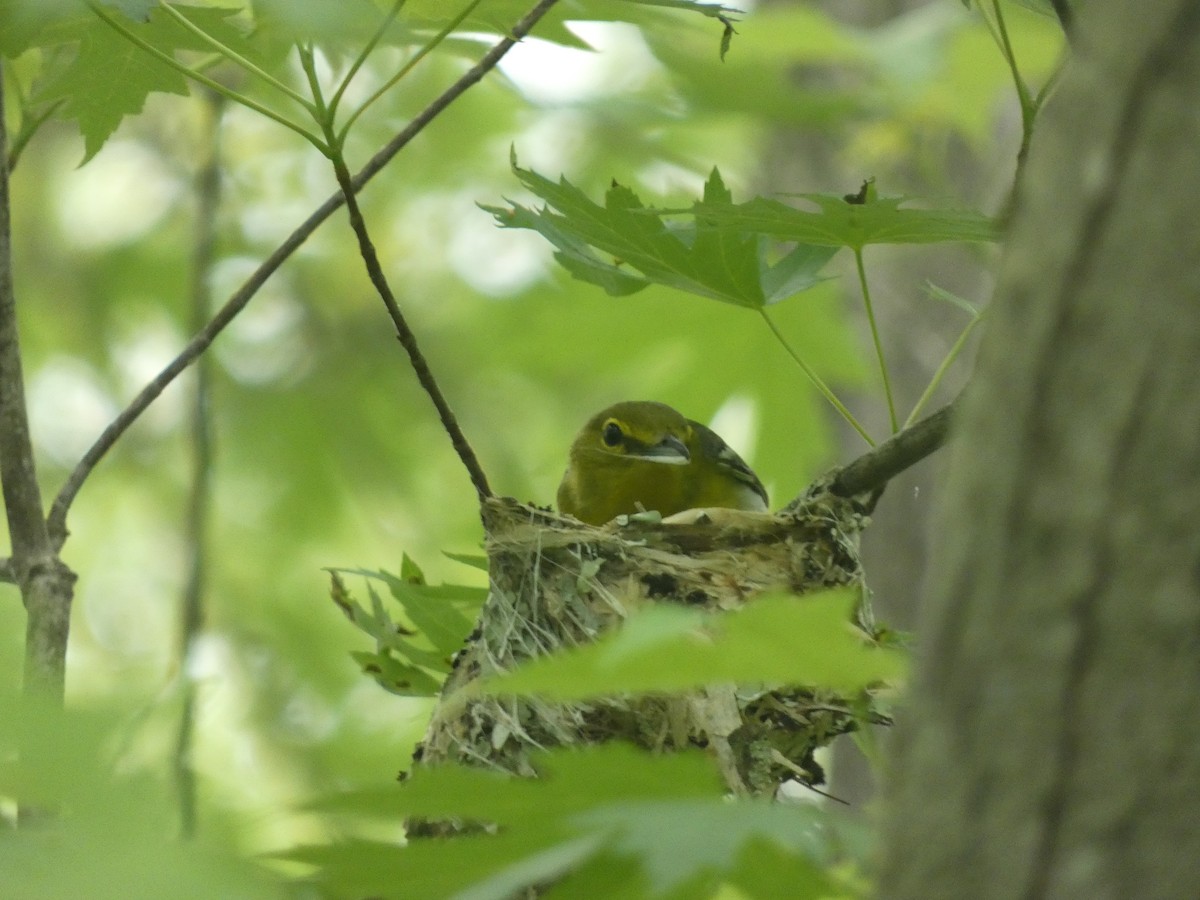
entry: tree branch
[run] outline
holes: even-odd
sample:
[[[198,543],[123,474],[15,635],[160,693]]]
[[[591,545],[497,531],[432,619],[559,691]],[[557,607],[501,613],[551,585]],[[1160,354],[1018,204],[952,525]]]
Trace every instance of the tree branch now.
[[[27,699],[42,698],[57,706],[61,704],[65,682],[65,661],[74,575],[61,563],[49,538],[37,478],[27,412],[17,325],[15,290],[12,274],[10,200],[7,160],[8,156],[4,109],[4,84],[0,77],[0,479],[12,549],[7,568],[20,589],[27,613],[24,673],[24,692]]]
[[[344,196],[340,191],[329,198],[272,253],[174,360],[159,373],[110,424],[79,462],[54,500],[47,522],[56,547],[61,545],[67,536],[66,517],[76,495],[91,472],[112,446],[174,379],[203,353],[216,337],[249,302],[260,287],[307,238],[344,203]],[[529,12],[470,69],[415,117],[352,178],[353,192],[358,192],[398,153],[456,99],[481,80],[533,27],[558,0],[540,0]]]
[[[41,496],[37,481],[26,406],[17,324],[15,292],[12,269],[10,200],[7,164],[0,165],[0,475],[12,549],[10,568],[17,583],[24,587],[30,568],[52,554],[44,520]],[[0,82],[0,160],[7,160],[7,133],[4,127],[4,85]]]
[[[358,240],[361,255],[372,283],[385,305],[396,330],[398,339],[409,356],[410,363],[422,387],[430,397],[457,454],[464,465],[480,500],[486,499],[492,495],[486,476],[418,345],[416,337],[400,309],[380,264],[356,198],[349,172],[340,158],[335,157],[333,161],[337,179],[343,190],[351,225]]]
[[[952,403],[905,429],[837,471],[829,488],[833,494],[848,498],[862,493],[883,489],[888,481],[934,452],[946,443],[954,407]]]

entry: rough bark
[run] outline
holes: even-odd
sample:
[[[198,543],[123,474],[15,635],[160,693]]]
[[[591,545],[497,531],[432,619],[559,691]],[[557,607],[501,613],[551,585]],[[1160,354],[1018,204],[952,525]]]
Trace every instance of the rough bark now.
[[[886,810],[880,894],[893,898],[1086,897],[1196,897],[1200,878],[1200,479],[1200,169],[1200,5],[1193,0],[1094,0],[1079,5],[1070,68],[1038,126],[976,375],[959,415],[933,578],[920,632],[922,652],[906,722],[898,731]]]

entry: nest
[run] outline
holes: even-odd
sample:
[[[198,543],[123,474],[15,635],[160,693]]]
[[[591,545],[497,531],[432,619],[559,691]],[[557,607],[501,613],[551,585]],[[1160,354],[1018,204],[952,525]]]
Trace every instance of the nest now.
[[[482,676],[510,669],[528,658],[591,643],[646,604],[680,604],[704,610],[735,610],[765,591],[783,588],[801,594],[835,586],[862,585],[855,621],[868,639],[875,636],[858,551],[858,536],[867,522],[863,502],[834,496],[819,483],[780,514],[708,509],[686,521],[646,522],[631,520],[596,528],[508,498],[485,500],[482,511],[489,560],[490,592],[477,626],[457,656],[443,696]],[[823,774],[812,753],[862,721],[863,699],[840,697],[814,687],[739,689],[729,684],[681,694],[613,697],[576,703],[548,702],[534,698],[484,697],[439,706],[414,757],[421,764],[451,761],[532,777],[530,754],[545,748],[623,740],[658,753],[703,746],[714,752],[730,792],[771,796],[785,780],[822,784]]]

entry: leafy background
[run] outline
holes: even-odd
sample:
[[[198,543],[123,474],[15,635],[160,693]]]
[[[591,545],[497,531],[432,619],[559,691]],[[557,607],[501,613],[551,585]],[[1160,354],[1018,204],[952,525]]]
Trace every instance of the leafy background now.
[[[1009,184],[1020,130],[1008,70],[976,15],[949,0],[935,0],[873,22],[838,4],[778,3],[746,13],[723,63],[716,21],[613,3],[564,4],[547,33],[561,44],[530,40],[419,137],[361,195],[386,271],[497,491],[548,504],[561,474],[565,447],[583,418],[617,398],[659,398],[716,427],[750,460],[780,504],[832,463],[859,451],[754,313],[659,286],[618,299],[563,273],[537,234],[498,227],[484,207],[535,202],[510,169],[510,157],[556,181],[561,173],[597,203],[615,179],[656,207],[688,206],[716,165],[736,202],[814,192],[845,194],[873,175],[884,193],[995,212]],[[72,509],[65,560],[80,574],[69,654],[68,703],[79,719],[49,758],[95,792],[95,817],[80,818],[76,867],[34,868],[17,841],[5,850],[63,890],[170,878],[229,879],[222,896],[255,895],[267,885],[246,856],[346,836],[346,822],[303,801],[334,791],[375,788],[392,780],[422,732],[429,702],[390,695],[360,673],[350,654],[367,646],[328,597],[327,566],[399,571],[402,553],[420,561],[429,580],[482,584],[482,574],[442,553],[476,554],[481,536],[473,491],[396,344],[340,212],[287,263],[213,347],[216,473],[205,637],[186,670],[199,682],[197,763],[204,828],[198,856],[130,857],[130,846],[171,828],[170,756],[182,695],[176,612],[184,574],[183,519],[187,494],[186,383],[173,385],[98,468]],[[0,8],[11,128],[16,94],[67,101],[27,146],[13,175],[15,266],[39,476],[49,497],[108,420],[186,341],[194,198],[190,185],[214,115],[209,101],[159,72],[143,110],[130,94],[147,60],[92,19],[70,20],[60,39],[83,39],[73,64],[61,65],[65,45],[38,44],[64,7],[12,1]],[[335,186],[327,161],[292,133],[240,107],[220,107],[222,186],[214,296],[222,300]],[[987,296],[987,250],[879,248],[866,255],[883,304],[898,297],[886,340],[913,345],[931,371],[966,319],[926,291],[927,280],[978,301]],[[879,399],[846,253],[826,271],[834,277],[772,309],[782,332],[830,384]],[[447,43],[360,121],[347,148],[352,170],[470,63],[481,45],[467,38]],[[315,33],[333,66],[362,36],[320,2],[263,3],[264,29],[247,52],[295,80],[284,38]],[[24,619],[15,588],[0,586],[0,721],[8,720],[21,667]],[[1026,73],[1044,77],[1060,49],[1055,23],[1015,6],[1005,12]],[[367,62],[362,84],[380,85],[406,51],[386,44]],[[523,11],[508,1],[485,5],[481,31]],[[233,29],[227,10],[195,9],[214,28]],[[636,24],[562,22],[629,16]],[[416,3],[410,14],[436,15],[438,4]]]

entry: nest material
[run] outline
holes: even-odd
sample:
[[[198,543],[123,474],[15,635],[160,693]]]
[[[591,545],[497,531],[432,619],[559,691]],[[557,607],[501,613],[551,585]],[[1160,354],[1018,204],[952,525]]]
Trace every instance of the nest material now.
[[[867,521],[861,504],[831,495],[819,485],[777,515],[712,509],[685,523],[632,521],[595,528],[510,499],[489,499],[483,504],[491,588],[477,627],[456,659],[443,696],[482,676],[511,669],[525,659],[594,641],[645,604],[672,603],[708,610],[734,610],[766,590],[782,588],[801,594],[828,587],[863,584],[857,537]],[[452,761],[490,767],[522,776],[534,775],[528,754],[543,748],[623,740],[660,752],[700,746],[714,751],[731,792],[771,796],[788,779],[819,785],[824,778],[812,752],[858,725],[850,700],[813,688],[739,690],[727,684],[681,694],[614,697],[578,703],[547,702],[534,698],[488,697],[439,706],[414,757],[421,763]],[[864,586],[856,618],[866,637],[875,635]]]

